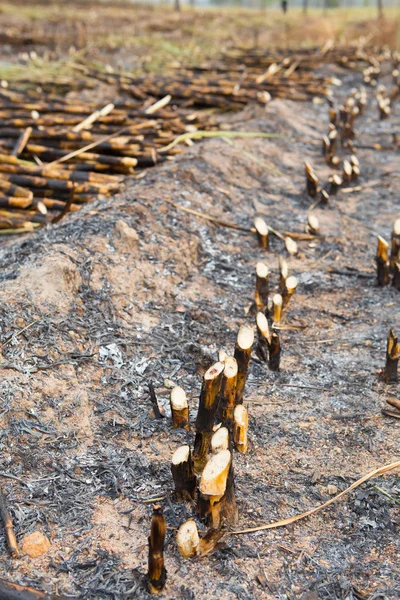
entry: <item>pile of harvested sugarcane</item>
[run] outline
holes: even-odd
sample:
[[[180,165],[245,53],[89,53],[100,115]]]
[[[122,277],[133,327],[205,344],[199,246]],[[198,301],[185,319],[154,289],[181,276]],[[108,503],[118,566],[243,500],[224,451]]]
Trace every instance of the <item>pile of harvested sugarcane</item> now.
[[[372,68],[379,75],[381,63],[397,54],[385,49],[370,48],[365,45],[365,39],[360,38],[356,43],[344,46],[336,45],[330,39],[323,47],[295,48],[291,49],[281,48],[264,49],[260,48],[247,49],[238,47],[230,49],[224,56],[225,63],[231,66],[241,63],[250,69],[268,69],[273,65],[276,72],[290,68],[302,71],[312,71],[324,64],[336,64],[346,68],[353,69],[358,67],[366,73],[370,73]]]
[[[292,62],[279,69],[274,63],[266,72],[262,66],[250,69],[245,68],[239,60],[236,66],[224,66],[224,62],[196,68],[180,68],[166,75],[148,74],[141,76],[133,76],[126,74],[104,73],[92,68],[85,69],[85,74],[108,84],[117,84],[120,90],[138,99],[143,99],[149,96],[160,98],[168,94],[173,97],[174,104],[185,108],[192,107],[203,108],[210,107],[225,110],[239,110],[250,102],[259,102],[263,105],[270,100],[271,96],[301,101],[305,101],[315,96],[325,96],[329,94],[331,85],[334,79],[317,75],[308,69],[298,70]]]
[[[15,91],[7,88],[0,91],[2,101],[0,136],[0,230],[28,230],[52,220],[48,211],[78,210],[81,205],[102,194],[107,196],[118,191],[125,176],[133,175],[135,169],[154,165],[182,151],[174,147],[160,155],[159,150],[167,146],[180,134],[185,133],[192,124],[185,116],[165,107],[166,102],[148,104],[147,108],[143,108],[143,102],[131,101],[121,101],[103,106],[92,103],[69,100],[56,95],[53,90],[45,94],[31,90]]]
[[[54,220],[51,211],[58,211],[57,220],[67,212],[78,210],[81,205],[102,194],[107,196],[119,190],[124,177],[133,175],[137,169],[146,168],[170,159],[182,150],[171,144],[180,134],[215,128],[215,121],[208,111],[189,112],[194,109],[212,108],[225,111],[238,110],[250,102],[265,104],[273,97],[306,100],[317,96],[330,97],[330,89],[335,80],[316,73],[317,66],[334,62],[354,68],[364,68],[364,78],[379,78],[380,61],[387,59],[387,52],[373,53],[359,46],[344,48],[327,46],[322,49],[291,51],[232,50],[216,63],[199,67],[172,69],[168,73],[136,75],[117,73],[108,68],[103,71],[76,63],[77,79],[63,77],[40,82],[39,89],[30,78],[12,85],[3,81],[0,90],[0,231],[28,231]],[[350,117],[340,130],[351,145],[354,98],[345,111]],[[326,155],[333,165],[337,159],[334,155],[335,133],[332,129],[326,144]],[[93,100],[105,83],[113,100],[106,105]],[[388,99],[380,92],[380,111],[388,111]],[[339,185],[338,176],[333,176],[329,189],[332,194]],[[84,90],[90,101],[79,99]],[[357,163],[352,166],[352,175],[357,174]],[[323,189],[323,201],[327,200],[328,191]]]

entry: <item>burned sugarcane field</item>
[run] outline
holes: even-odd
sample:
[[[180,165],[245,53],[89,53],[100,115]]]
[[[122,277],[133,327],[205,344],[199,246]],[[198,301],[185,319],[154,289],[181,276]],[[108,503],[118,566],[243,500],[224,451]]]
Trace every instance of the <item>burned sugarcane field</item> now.
[[[203,0],[0,0],[0,600],[214,600],[400,600],[400,7],[397,0],[261,0],[255,1]]]

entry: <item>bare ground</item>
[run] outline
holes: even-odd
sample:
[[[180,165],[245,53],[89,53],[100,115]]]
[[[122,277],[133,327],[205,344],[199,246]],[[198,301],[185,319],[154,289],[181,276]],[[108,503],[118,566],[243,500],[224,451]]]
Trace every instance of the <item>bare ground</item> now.
[[[0,433],[1,473],[19,540],[38,528],[51,539],[51,549],[40,559],[8,559],[3,535],[0,531],[0,575],[14,581],[85,598],[146,598],[144,583],[151,504],[145,501],[171,492],[170,457],[178,445],[194,438],[192,433],[171,430],[170,419],[153,420],[146,383],[152,380],[168,415],[167,378],[187,389],[191,400],[191,416],[194,421],[202,373],[215,360],[219,347],[232,351],[239,325],[254,318],[246,312],[252,303],[255,263],[262,258],[269,264],[276,285],[278,256],[285,253],[281,240],[274,238],[268,254],[259,249],[253,234],[222,227],[176,209],[167,200],[249,228],[256,213],[262,214],[277,231],[303,232],[309,201],[304,192],[303,159],[309,159],[323,179],[329,174],[320,155],[320,138],[327,128],[327,107],[273,100],[265,112],[254,107],[224,120],[237,129],[281,133],[282,139],[208,140],[190,149],[176,161],[147,172],[144,179],[130,183],[122,195],[93,204],[51,228],[4,246],[1,251],[2,340],[33,324],[2,348]],[[374,261],[376,233],[389,237],[393,220],[399,216],[398,192],[399,178],[398,154],[364,149],[359,152],[362,191],[332,197],[329,206],[315,209],[321,224],[320,238],[300,243],[299,256],[287,260],[300,283],[284,323],[306,328],[282,330],[283,355],[280,373],[269,372],[256,358],[252,361],[245,399],[250,415],[250,453],[234,457],[240,529],[293,515],[321,503],[371,469],[399,459],[399,423],[380,414],[386,396],[399,396],[399,385],[387,386],[379,380],[389,326],[400,331],[399,294],[393,288],[375,288]],[[166,548],[167,586],[162,597],[207,599],[396,598],[400,596],[398,557],[399,477],[373,480],[327,510],[287,528],[226,538],[225,546],[206,559],[186,562],[179,557],[174,540],[174,528],[195,510],[166,498],[163,502],[169,528]],[[378,122],[376,104],[371,98],[367,113],[357,124],[360,143],[389,142],[399,123],[399,107],[389,121]],[[138,232],[138,242],[120,235],[120,219]],[[347,88],[360,84],[359,76],[343,74]],[[283,172],[283,177],[272,172],[268,165]]]

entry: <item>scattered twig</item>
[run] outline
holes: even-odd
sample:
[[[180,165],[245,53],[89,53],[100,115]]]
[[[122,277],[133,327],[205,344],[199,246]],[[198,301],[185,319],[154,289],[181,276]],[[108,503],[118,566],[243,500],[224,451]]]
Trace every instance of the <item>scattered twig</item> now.
[[[350,492],[369,480],[392,471],[396,469],[400,468],[400,461],[394,462],[374,470],[363,476],[350,486],[331,499],[319,506],[298,515],[267,524],[251,528],[228,532],[232,535],[251,533],[269,529],[273,529],[289,525],[293,523],[313,515],[334,503]]]
[[[51,162],[44,165],[44,169],[47,169],[61,163],[68,161],[68,160],[88,151],[97,146],[113,138],[118,136],[129,129],[129,126],[125,126],[108,135],[104,136],[97,140],[83,147],[73,151],[68,154],[63,156],[56,160]]]
[[[163,147],[160,151],[161,153],[167,152],[178,144],[189,140],[207,138],[232,138],[236,137],[253,138],[281,138],[281,134],[273,134],[258,132],[225,131],[222,130],[218,131],[209,131],[199,130],[194,132],[188,132],[180,135],[176,138],[167,146]]]
[[[48,594],[34,589],[30,587],[19,585],[15,583],[0,579],[0,596],[1,600],[72,600],[72,597],[62,596],[52,594]]]
[[[213,217],[204,213],[201,213],[195,210],[188,208],[182,206],[169,199],[164,197],[163,201],[167,202],[172,205],[176,208],[183,211],[194,215],[217,224],[217,225],[249,233],[256,231],[254,228],[248,228],[239,226],[233,223],[227,222],[215,217]]]

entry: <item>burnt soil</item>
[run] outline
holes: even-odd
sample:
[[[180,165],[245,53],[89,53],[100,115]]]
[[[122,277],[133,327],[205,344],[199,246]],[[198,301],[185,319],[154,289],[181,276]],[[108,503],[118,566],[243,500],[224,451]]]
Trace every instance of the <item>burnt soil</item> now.
[[[321,156],[321,137],[328,127],[327,105],[274,100],[265,109],[250,107],[241,113],[223,117],[224,123],[239,130],[279,133],[279,139],[212,139],[194,145],[175,161],[147,171],[144,178],[128,184],[124,193],[111,199],[96,202],[53,226],[2,246],[0,279],[2,341],[0,426],[1,478],[19,542],[29,533],[40,529],[51,541],[51,549],[40,558],[8,558],[4,535],[0,529],[0,576],[39,589],[93,599],[148,598],[144,579],[152,499],[162,498],[168,526],[165,556],[168,578],[163,598],[273,599],[400,598],[398,555],[399,477],[394,474],[368,482],[323,512],[285,528],[251,534],[226,536],[223,546],[202,560],[182,561],[175,545],[175,527],[195,512],[193,507],[174,502],[170,469],[171,454],[181,443],[193,442],[193,432],[171,430],[166,379],[183,386],[190,398],[192,424],[195,418],[202,374],[215,361],[220,348],[232,352],[239,325],[255,318],[248,311],[253,299],[255,264],[262,259],[270,266],[273,287],[278,283],[278,256],[286,254],[281,240],[273,236],[268,253],[259,248],[254,234],[221,227],[175,208],[168,201],[250,228],[257,213],[279,232],[303,233],[310,200],[304,192],[303,160],[310,160],[323,181],[330,173]],[[359,148],[360,182],[361,190],[332,196],[329,205],[315,208],[322,230],[315,240],[299,241],[299,255],[287,259],[300,284],[283,321],[281,371],[272,373],[253,355],[245,395],[250,417],[250,442],[248,455],[235,454],[235,473],[240,529],[295,515],[322,503],[372,469],[399,459],[399,421],[380,414],[387,396],[399,397],[399,385],[385,385],[380,379],[389,327],[400,332],[399,293],[391,287],[376,288],[374,259],[377,233],[389,239],[393,222],[399,215],[399,153]],[[388,120],[380,121],[373,93],[370,89],[368,109],[356,124],[359,145],[392,144],[391,134],[399,129],[399,106]],[[334,92],[338,99],[361,82],[361,75],[334,69],[344,84]],[[153,419],[147,385],[152,381],[167,418]],[[117,235],[120,219],[137,231],[138,243]]]

